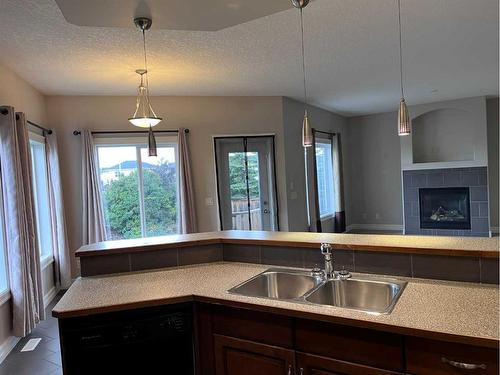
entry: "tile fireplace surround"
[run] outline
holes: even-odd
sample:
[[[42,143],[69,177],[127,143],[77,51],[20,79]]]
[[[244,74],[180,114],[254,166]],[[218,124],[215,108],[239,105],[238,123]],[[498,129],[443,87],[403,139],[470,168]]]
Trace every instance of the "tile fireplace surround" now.
[[[474,167],[472,168],[457,168],[422,170],[403,170],[404,211],[404,226],[405,234],[439,235],[450,236],[481,236],[486,237],[490,235],[489,218],[488,189],[488,180],[487,167]],[[465,187],[469,188],[470,194],[470,219],[471,229],[421,229],[420,219],[419,188],[457,188],[459,187]]]

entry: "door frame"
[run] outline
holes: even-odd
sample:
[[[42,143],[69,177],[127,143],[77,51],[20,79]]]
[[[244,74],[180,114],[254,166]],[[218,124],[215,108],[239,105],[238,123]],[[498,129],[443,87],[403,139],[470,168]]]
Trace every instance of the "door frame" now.
[[[259,134],[221,135],[212,135],[213,143],[213,158],[215,165],[216,179],[217,201],[217,206],[219,217],[219,229],[223,230],[222,215],[220,200],[219,175],[217,160],[217,150],[216,141],[217,139],[246,138],[271,138],[272,142],[272,155],[273,171],[272,171],[274,182],[275,207],[276,225],[276,231],[280,231],[280,223],[279,216],[280,218],[279,204],[277,175],[276,168],[276,135],[273,133],[266,134],[266,133]]]

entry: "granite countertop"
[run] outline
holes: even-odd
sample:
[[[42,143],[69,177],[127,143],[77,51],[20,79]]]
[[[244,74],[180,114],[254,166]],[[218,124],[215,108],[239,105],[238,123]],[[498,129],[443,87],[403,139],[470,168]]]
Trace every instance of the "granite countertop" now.
[[[207,301],[224,301],[237,304],[249,304],[299,316],[318,317],[328,321],[345,322],[357,322],[362,326],[429,337],[439,337],[443,339],[457,337],[466,338],[466,342],[489,346],[498,346],[499,334],[499,287],[475,284],[416,279],[406,279],[408,284],[391,314],[387,315],[377,315],[341,308],[234,295],[227,293],[227,290],[265,270],[271,266],[223,262],[163,270],[94,277],[78,278],[54,308],[51,314],[58,318],[65,318],[86,315],[93,313],[122,310],[131,308],[196,300]]]
[[[313,248],[317,248],[321,242],[331,243],[333,248],[340,249],[428,254],[458,256],[492,257],[499,258],[499,238],[469,237],[457,237],[394,235],[316,233],[304,232],[285,232],[243,231],[233,230],[157,237],[151,238],[111,241],[107,241],[83,246],[76,251],[76,256],[80,257],[153,250],[174,247],[181,247],[211,244],[245,244]]]

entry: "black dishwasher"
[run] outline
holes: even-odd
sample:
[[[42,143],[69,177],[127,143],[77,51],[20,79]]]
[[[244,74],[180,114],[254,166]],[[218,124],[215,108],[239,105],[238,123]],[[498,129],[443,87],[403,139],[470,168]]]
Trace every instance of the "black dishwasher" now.
[[[64,374],[69,375],[78,374],[152,374],[193,375],[194,371],[193,322],[192,306],[188,304],[154,307],[93,315],[59,320],[60,335]]]

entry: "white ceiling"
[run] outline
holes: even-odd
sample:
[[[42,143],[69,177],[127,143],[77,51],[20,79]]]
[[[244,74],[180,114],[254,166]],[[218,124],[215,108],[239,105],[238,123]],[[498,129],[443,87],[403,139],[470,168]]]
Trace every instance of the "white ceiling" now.
[[[300,40],[298,10],[290,9],[215,32],[151,30],[148,35],[151,93],[155,95],[280,95],[301,99]],[[0,0],[0,63],[6,64],[44,93],[51,95],[134,95],[138,81],[134,71],[142,65],[140,32],[131,28],[93,27],[77,26],[67,22],[54,0]],[[361,114],[396,110],[399,99],[397,13],[396,0],[315,0],[304,10],[308,88],[312,103],[346,115]],[[413,104],[483,95],[498,95],[498,0],[403,0],[404,52],[407,102]]]

